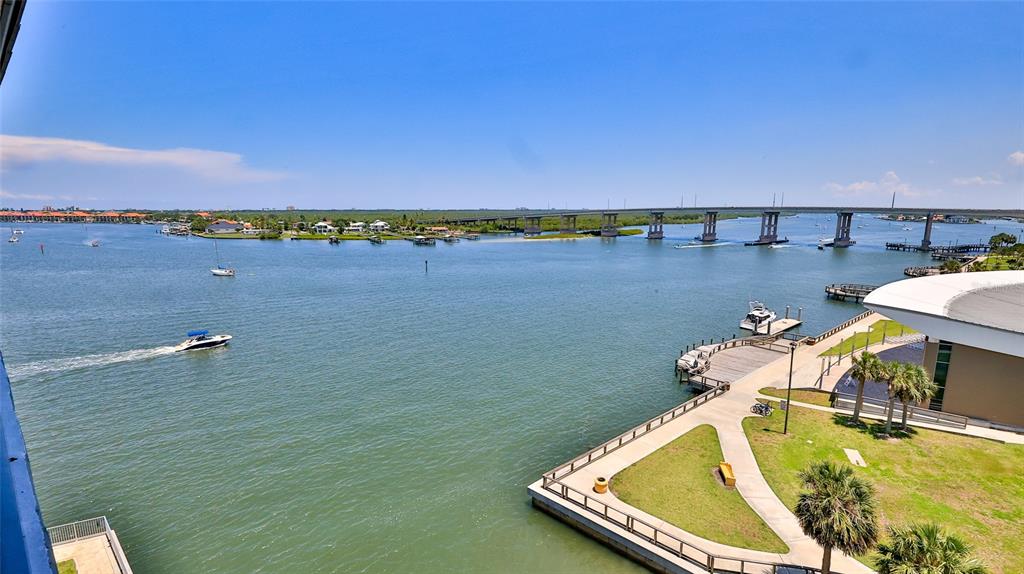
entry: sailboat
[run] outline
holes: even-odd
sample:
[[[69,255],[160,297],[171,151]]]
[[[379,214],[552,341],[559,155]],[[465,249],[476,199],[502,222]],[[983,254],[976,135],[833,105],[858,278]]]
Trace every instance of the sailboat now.
[[[235,270],[232,268],[225,267],[221,265],[219,255],[219,250],[216,239],[214,239],[215,249],[217,261],[217,267],[210,270],[214,276],[224,276],[231,277],[235,276]]]
[[[99,247],[100,243],[99,239],[93,239],[89,241],[89,245],[92,247]],[[87,226],[83,221],[83,227],[85,231],[86,235],[87,239],[88,237],[88,230]]]
[[[11,234],[8,240],[9,243],[17,243],[19,240],[18,235],[14,229],[12,227],[11,232]]]

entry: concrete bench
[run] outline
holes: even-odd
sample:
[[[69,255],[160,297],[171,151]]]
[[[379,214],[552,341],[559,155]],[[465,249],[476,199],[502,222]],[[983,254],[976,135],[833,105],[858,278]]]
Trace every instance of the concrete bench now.
[[[724,480],[726,486],[735,486],[736,480],[731,464],[726,462],[721,462],[719,465],[719,469],[721,473]]]

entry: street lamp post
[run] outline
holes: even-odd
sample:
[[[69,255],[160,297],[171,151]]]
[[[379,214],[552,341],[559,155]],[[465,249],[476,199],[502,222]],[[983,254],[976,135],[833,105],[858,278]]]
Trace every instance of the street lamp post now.
[[[787,393],[784,427],[784,435],[788,433],[788,424],[789,414],[791,407],[791,396],[794,358],[796,343],[794,342],[790,342],[790,360]]]

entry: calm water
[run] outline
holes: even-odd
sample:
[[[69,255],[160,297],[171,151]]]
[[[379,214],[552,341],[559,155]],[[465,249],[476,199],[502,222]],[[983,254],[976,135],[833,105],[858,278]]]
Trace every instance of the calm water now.
[[[803,306],[807,332],[817,332],[860,311],[857,305],[825,301],[821,288],[830,281],[878,283],[899,279],[905,266],[929,263],[927,256],[884,252],[884,240],[920,239],[922,223],[905,233],[898,224],[858,217],[852,250],[815,250],[819,222],[830,236],[835,220],[806,216],[782,220],[780,227],[795,243],[784,249],[747,248],[737,244],[673,250],[672,244],[697,234],[699,226],[666,226],[667,240],[651,243],[640,237],[555,241],[487,240],[423,248],[399,241],[384,246],[356,243],[220,241],[221,257],[240,272],[236,279],[213,278],[214,244],[208,240],[159,237],[152,226],[91,226],[88,233],[104,243],[91,249],[81,226],[27,225],[20,244],[0,243],[0,343],[11,377],[45,519],[51,525],[103,514],[111,519],[137,573],[214,572],[470,572],[641,572],[634,564],[529,507],[525,487],[551,466],[687,398],[686,390],[673,382],[672,363],[681,347],[695,339],[733,334],[750,298],[761,298],[780,312],[786,305]],[[195,327],[235,335],[228,349],[176,355],[165,351]],[[993,225],[935,225],[934,241],[973,242],[993,234]],[[721,221],[723,243],[754,238],[759,220]],[[999,229],[1019,233],[1019,225],[1002,224]]]

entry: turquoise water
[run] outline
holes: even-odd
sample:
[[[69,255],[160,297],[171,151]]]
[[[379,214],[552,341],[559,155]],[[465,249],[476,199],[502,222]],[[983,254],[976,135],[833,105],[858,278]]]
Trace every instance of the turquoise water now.
[[[818,251],[814,248],[823,217],[784,218],[780,231],[795,242],[783,249],[750,248],[734,243],[757,236],[758,219],[719,222],[724,245],[673,250],[673,244],[698,233],[699,225],[666,226],[667,240],[650,243],[641,236],[611,240],[543,241],[493,239],[421,248],[402,241],[379,246],[362,243],[219,241],[222,260],[238,269],[237,278],[213,278],[214,250],[211,240],[162,237],[150,226],[90,226],[29,224],[20,244],[0,244],[0,340],[28,445],[44,517],[52,525],[103,514],[111,518],[136,572],[597,572],[640,572],[641,568],[530,507],[524,488],[545,470],[688,397],[673,380],[673,360],[686,342],[733,334],[750,298],[760,298],[776,309],[803,306],[806,332],[816,333],[860,311],[859,305],[824,300],[823,285],[835,281],[878,283],[900,279],[905,266],[931,264],[926,255],[884,252],[884,240],[920,240],[922,223],[905,233],[898,224],[858,217],[854,249]],[[186,354],[167,353],[193,327],[234,335],[230,348]],[[934,242],[973,242],[993,234],[993,225],[935,225]],[[998,229],[1018,233],[1020,225],[1001,224]],[[100,249],[86,246],[92,236],[102,240]]]

